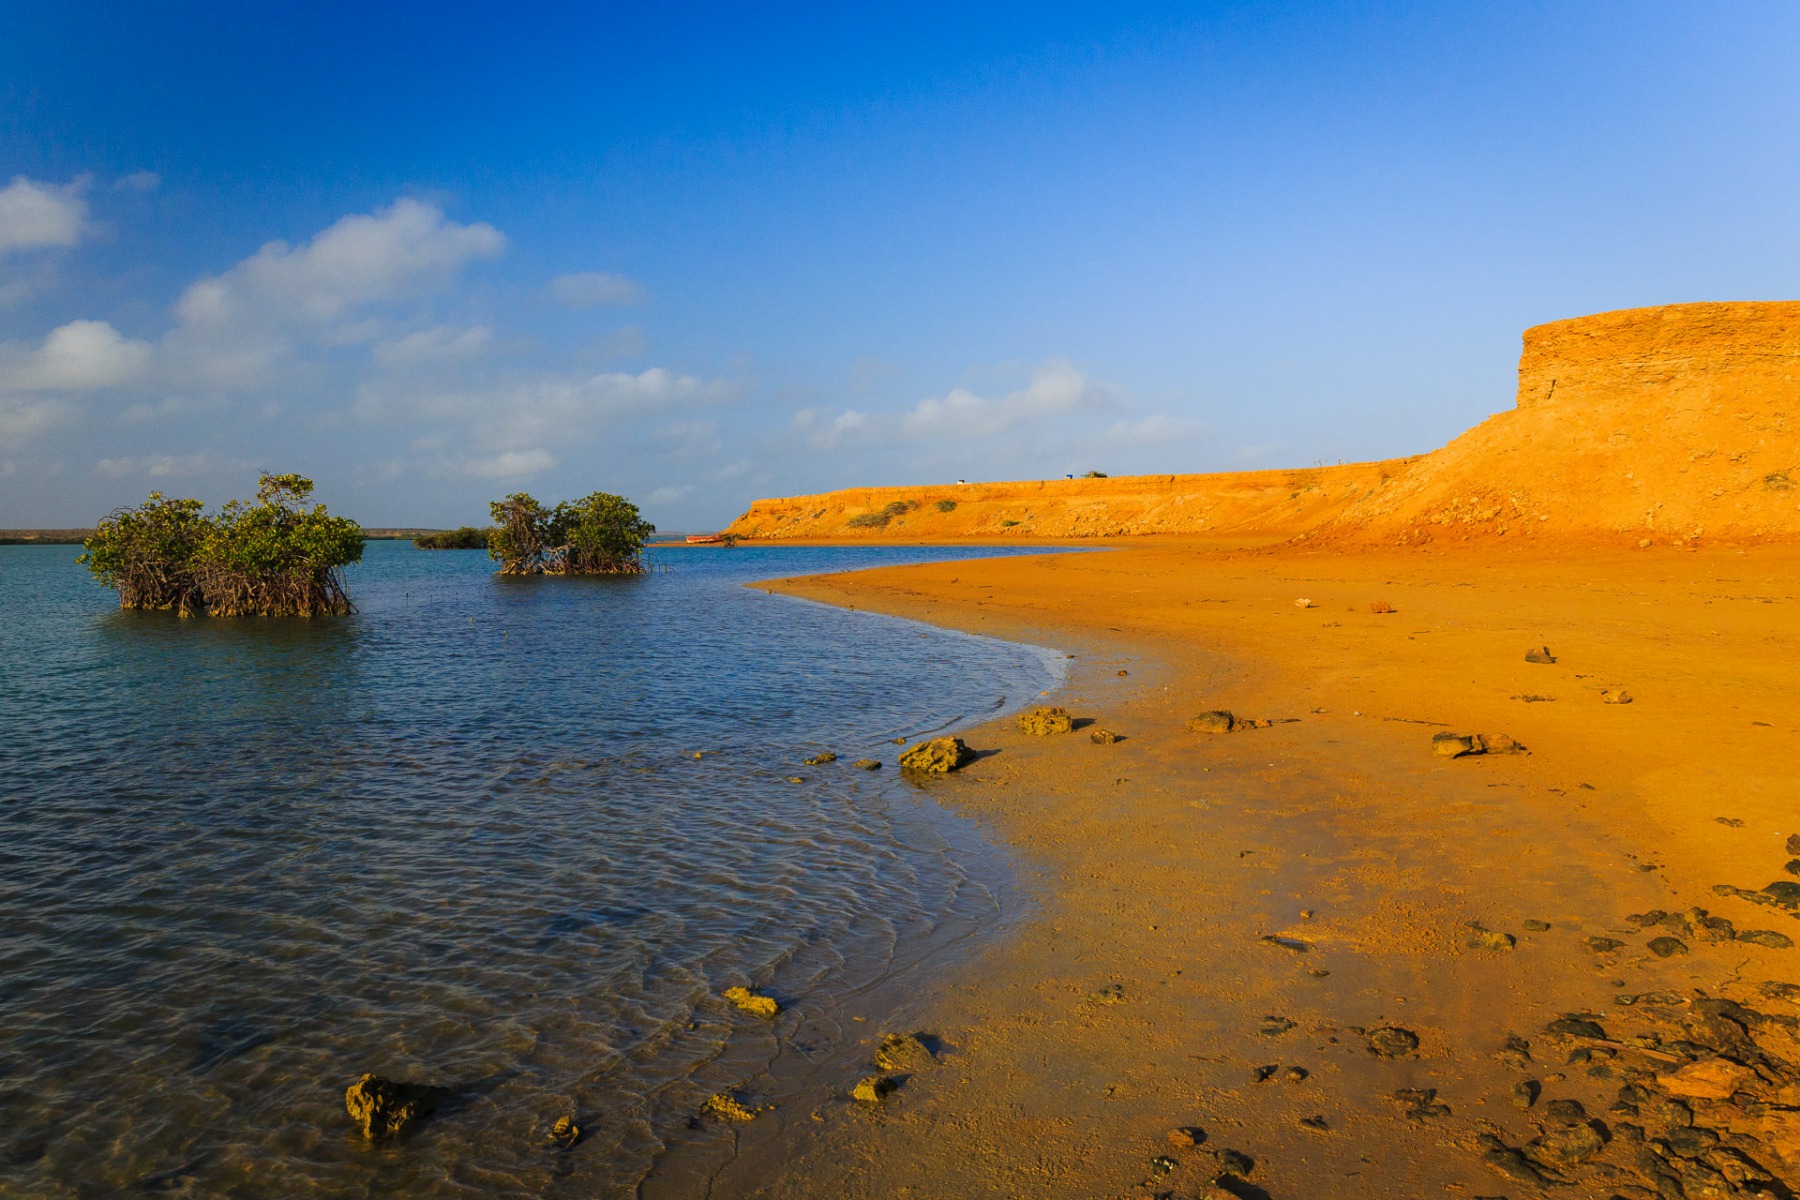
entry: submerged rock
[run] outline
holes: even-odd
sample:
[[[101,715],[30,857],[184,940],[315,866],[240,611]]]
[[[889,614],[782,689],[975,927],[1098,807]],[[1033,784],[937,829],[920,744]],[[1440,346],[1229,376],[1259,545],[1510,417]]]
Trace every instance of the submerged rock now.
[[[571,1116],[564,1115],[555,1121],[550,1132],[550,1141],[565,1149],[572,1147],[580,1140],[582,1129]]]
[[[373,1139],[397,1135],[410,1125],[429,1116],[447,1094],[446,1089],[428,1085],[394,1081],[372,1074],[365,1074],[347,1089],[345,1097],[346,1109],[365,1137]]]
[[[725,999],[739,1009],[761,1017],[772,1018],[778,1015],[781,1010],[779,1003],[772,997],[754,992],[744,986],[735,986],[725,990],[722,994]]]
[[[1060,706],[1039,706],[1019,714],[1016,723],[1020,731],[1031,735],[1042,736],[1070,732],[1073,728],[1073,719],[1067,710]]]
[[[838,756],[833,751],[823,751],[804,760],[804,765],[813,766],[828,764],[836,761]]]
[[[868,771],[872,771],[879,770],[882,765],[881,761],[869,759],[859,759],[851,764],[852,768]]]
[[[1215,734],[1230,733],[1238,723],[1232,713],[1226,710],[1212,710],[1200,714],[1189,720],[1187,728],[1191,732]]]
[[[976,754],[958,737],[940,737],[911,747],[900,755],[899,764],[903,771],[928,774],[952,772],[974,760]]]
[[[703,1106],[703,1111],[728,1120],[748,1122],[755,1119],[759,1110],[746,1107],[732,1092],[719,1092],[709,1097]]]

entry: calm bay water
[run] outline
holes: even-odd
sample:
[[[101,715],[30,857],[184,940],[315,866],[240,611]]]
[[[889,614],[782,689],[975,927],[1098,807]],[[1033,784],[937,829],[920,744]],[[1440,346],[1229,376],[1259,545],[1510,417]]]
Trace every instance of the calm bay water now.
[[[827,1062],[847,1042],[845,1013],[902,967],[991,920],[1005,875],[967,827],[894,776],[895,739],[980,720],[1055,683],[1059,655],[790,600],[737,586],[745,580],[995,551],[780,548],[651,552],[675,571],[626,580],[498,580],[484,555],[373,542],[350,582],[361,613],[343,621],[211,621],[119,612],[62,547],[0,547],[0,1194],[39,1196],[595,1196],[696,1193],[732,1135],[694,1117],[708,1093],[742,1085],[751,1100],[799,1095],[808,1064]],[[453,1097],[434,1121],[399,1143],[371,1147],[349,1129],[342,1090],[364,1070],[451,1087]],[[790,1006],[773,1024],[732,1011],[717,994],[737,982],[768,988]],[[572,1150],[548,1145],[550,1123],[571,1113],[587,1132]],[[843,757],[834,768],[800,768],[802,757],[828,747]],[[845,765],[864,755],[888,764],[874,776]]]

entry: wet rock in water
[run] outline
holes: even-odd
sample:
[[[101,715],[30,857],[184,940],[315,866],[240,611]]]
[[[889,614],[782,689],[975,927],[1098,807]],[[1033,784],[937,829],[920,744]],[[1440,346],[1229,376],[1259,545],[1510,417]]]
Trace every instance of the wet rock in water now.
[[[791,784],[802,784],[806,782],[803,777],[790,776],[786,777],[786,781]]]
[[[897,1088],[898,1082],[893,1077],[879,1074],[865,1077],[857,1082],[852,1090],[852,1097],[857,1101],[870,1104],[880,1103]]]
[[[1202,1128],[1193,1126],[1176,1127],[1168,1131],[1166,1139],[1170,1145],[1179,1148],[1189,1148],[1200,1145],[1206,1139],[1206,1133]]]
[[[1779,932],[1770,930],[1746,930],[1736,932],[1734,940],[1761,945],[1769,948],[1782,949],[1790,948],[1794,944],[1791,938]]]
[[[1527,919],[1522,922],[1523,928],[1531,932],[1542,932],[1549,931],[1552,927],[1549,923],[1541,920],[1533,919]]]
[[[885,1036],[875,1050],[873,1060],[876,1066],[886,1071],[916,1072],[931,1066],[935,1061],[935,1056],[927,1043],[920,1035],[913,1033],[898,1033]]]
[[[1416,1053],[1420,1043],[1417,1034],[1403,1027],[1387,1026],[1372,1030],[1365,1036],[1369,1051],[1379,1057],[1388,1058],[1404,1057]]]
[[[1432,739],[1432,751],[1435,756],[1453,758],[1482,753],[1478,735],[1463,735],[1447,732],[1435,733]]]
[[[1588,949],[1596,953],[1611,953],[1624,948],[1625,943],[1614,938],[1598,936],[1584,938],[1584,943]]]
[[[1545,1032],[1554,1035],[1569,1037],[1606,1038],[1606,1031],[1597,1021],[1579,1014],[1567,1014],[1548,1023],[1545,1027]]]
[[[959,769],[976,758],[974,753],[959,737],[941,737],[918,744],[905,751],[899,758],[899,765],[903,771],[924,774],[948,773]]]
[[[741,1010],[766,1018],[772,1018],[778,1015],[781,1010],[779,1003],[772,997],[754,992],[744,986],[735,986],[725,990],[722,994],[724,999]]]
[[[747,1107],[732,1092],[719,1092],[709,1097],[703,1106],[703,1112],[728,1120],[748,1122],[755,1119],[759,1110]]]
[[[1557,660],[1546,646],[1541,646],[1528,651],[1525,656],[1525,662],[1544,665],[1554,664]]]
[[[804,765],[813,766],[828,764],[836,761],[838,756],[833,751],[823,751],[804,760]]]
[[[1606,1144],[1606,1139],[1594,1124],[1580,1123],[1563,1128],[1549,1130],[1523,1147],[1523,1153],[1537,1164],[1560,1168],[1573,1167],[1600,1152]]]
[[[1477,1142],[1484,1165],[1506,1178],[1515,1182],[1530,1184],[1541,1184],[1545,1182],[1543,1175],[1517,1150],[1508,1146],[1495,1135],[1488,1133],[1478,1134]]]
[[[1571,1099],[1557,1099],[1546,1102],[1543,1112],[1547,1119],[1565,1125],[1581,1122],[1588,1118],[1584,1107],[1579,1101]]]
[[[854,768],[867,771],[875,771],[881,769],[882,765],[881,761],[869,759],[858,759],[850,765]]]
[[[1021,732],[1032,735],[1041,736],[1071,732],[1074,722],[1068,711],[1060,706],[1040,706],[1019,714],[1016,723]]]
[[[435,1086],[388,1080],[375,1074],[365,1074],[346,1090],[345,1103],[349,1116],[367,1138],[374,1139],[397,1135],[409,1126],[429,1116],[447,1094],[447,1090]]]
[[[1608,689],[1601,692],[1602,703],[1618,705],[1632,703],[1633,699],[1630,694],[1622,689]]]
[[[1662,936],[1650,940],[1647,944],[1647,948],[1658,957],[1666,958],[1679,955],[1686,955],[1689,951],[1688,946],[1677,938],[1666,936]]]
[[[1510,1100],[1514,1107],[1524,1111],[1531,1109],[1541,1093],[1541,1085],[1536,1079],[1525,1079],[1514,1084],[1510,1093]]]
[[[582,1129],[571,1116],[566,1115],[558,1118],[554,1123],[549,1136],[551,1142],[564,1149],[572,1147],[580,1140]]]
[[[1099,728],[1090,731],[1090,741],[1095,744],[1106,745],[1113,745],[1119,740],[1116,734],[1103,728]]]
[[[1508,951],[1513,950],[1516,946],[1516,936],[1509,934],[1490,930],[1478,923],[1470,922],[1467,926],[1473,935],[1466,944],[1472,948]]]
[[[1187,727],[1190,732],[1214,734],[1230,733],[1238,723],[1233,714],[1226,710],[1211,710],[1193,717],[1188,723]]]
[[[1756,1074],[1749,1068],[1725,1058],[1711,1058],[1688,1064],[1673,1072],[1656,1076],[1656,1083],[1664,1091],[1673,1096],[1717,1100],[1728,1099]]]

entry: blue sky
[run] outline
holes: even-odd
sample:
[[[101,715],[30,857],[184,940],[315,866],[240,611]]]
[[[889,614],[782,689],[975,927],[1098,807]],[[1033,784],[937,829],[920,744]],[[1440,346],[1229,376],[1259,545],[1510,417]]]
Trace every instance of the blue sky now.
[[[809,8],[552,5],[0,5],[0,527],[80,525],[153,489],[216,500],[250,491],[259,468],[310,473],[333,508],[373,525],[479,522],[489,499],[520,488],[553,500],[601,489],[629,494],[665,529],[721,525],[754,498],[859,484],[1295,466],[1425,452],[1511,402],[1520,331],[1538,322],[1625,306],[1800,295],[1800,9],[1788,4],[1283,4]]]

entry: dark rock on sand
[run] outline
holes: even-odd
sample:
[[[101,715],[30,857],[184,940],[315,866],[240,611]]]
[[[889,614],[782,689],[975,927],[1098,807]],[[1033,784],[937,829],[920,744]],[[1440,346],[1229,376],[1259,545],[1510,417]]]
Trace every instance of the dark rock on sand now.
[[[898,1087],[898,1081],[890,1076],[877,1074],[864,1077],[855,1084],[852,1093],[854,1099],[862,1103],[876,1104],[882,1101]]]
[[[1680,955],[1686,955],[1689,951],[1688,946],[1677,938],[1666,936],[1662,936],[1650,940],[1647,944],[1647,948],[1654,954],[1663,958]]]
[[[1564,1128],[1549,1130],[1523,1147],[1523,1153],[1537,1163],[1555,1168],[1567,1168],[1578,1164],[1598,1153],[1605,1147],[1606,1139],[1594,1123],[1577,1123]]]
[[[1476,948],[1505,951],[1513,950],[1516,946],[1516,936],[1509,934],[1490,930],[1478,923],[1470,922],[1467,926],[1473,935],[1466,944],[1472,948]]]
[[[1527,1184],[1541,1184],[1545,1182],[1544,1176],[1517,1150],[1508,1146],[1495,1135],[1483,1132],[1477,1138],[1483,1163],[1504,1177],[1515,1182]]]
[[[1440,757],[1455,758],[1467,755],[1482,753],[1484,748],[1479,746],[1479,735],[1463,735],[1447,732],[1435,733],[1432,739],[1433,754]]]
[[[1529,663],[1548,665],[1553,664],[1557,661],[1546,646],[1541,646],[1527,652],[1524,659]]]
[[[1190,1148],[1199,1145],[1205,1141],[1206,1135],[1204,1129],[1196,1126],[1185,1126],[1172,1128],[1166,1135],[1166,1139],[1170,1145],[1179,1148]]]
[[[1098,728],[1090,731],[1090,741],[1095,744],[1106,745],[1113,745],[1119,740],[1116,734],[1103,728]]]
[[[1622,705],[1632,703],[1633,699],[1628,692],[1622,689],[1608,689],[1602,691],[1601,696],[1602,702],[1606,704]]]
[[[1795,855],[1800,856],[1800,834],[1793,834],[1788,836],[1785,843],[1785,851],[1791,855]]]
[[[1310,945],[1303,940],[1287,936],[1277,935],[1263,935],[1260,940],[1262,943],[1282,948],[1299,953],[1306,953],[1310,951]]]
[[[924,774],[947,773],[958,769],[975,759],[975,753],[958,737],[941,737],[913,746],[900,755],[899,764],[903,771]]]
[[[1230,733],[1238,722],[1231,712],[1224,710],[1212,710],[1200,714],[1189,721],[1187,727],[1190,732],[1214,734]]]
[[[1767,930],[1746,930],[1735,933],[1735,941],[1747,942],[1777,949],[1784,949],[1792,947],[1794,943],[1790,937],[1777,931]]]
[[[1585,938],[1584,943],[1588,949],[1596,953],[1609,953],[1614,952],[1624,947],[1625,943],[1619,940],[1607,937],[1596,936]]]
[[[1578,1014],[1567,1014],[1545,1025],[1545,1032],[1550,1034],[1569,1037],[1606,1038],[1606,1031],[1598,1022]]]
[[[1541,920],[1533,919],[1526,919],[1522,923],[1524,929],[1531,932],[1542,932],[1549,931],[1552,927],[1549,923]]]
[[[1800,858],[1788,860],[1783,869],[1786,873],[1792,875],[1800,875]]]
[[[883,1070],[906,1072],[916,1072],[929,1067],[935,1062],[935,1055],[923,1036],[915,1033],[888,1034],[878,1046],[873,1057],[874,1064]]]
[[[1417,1034],[1403,1027],[1387,1026],[1372,1030],[1365,1036],[1370,1053],[1382,1058],[1395,1058],[1415,1054],[1420,1044]]]
[[[1588,1118],[1584,1107],[1579,1101],[1571,1099],[1557,1099],[1546,1102],[1544,1113],[1547,1119],[1560,1124],[1569,1125],[1584,1121]]]
[[[1017,726],[1021,732],[1032,735],[1041,736],[1071,732],[1074,720],[1065,708],[1058,706],[1040,706],[1021,713],[1017,719]]]
[[[1265,1015],[1257,1032],[1260,1036],[1269,1037],[1275,1037],[1286,1033],[1297,1026],[1296,1021],[1277,1015]]]
[[[1301,1126],[1320,1132],[1329,1131],[1329,1126],[1322,1114],[1313,1114],[1298,1120]]]
[[[434,1086],[389,1080],[373,1074],[365,1074],[347,1089],[345,1097],[346,1109],[365,1137],[375,1139],[399,1134],[410,1125],[429,1116],[447,1094],[447,1090]]]
[[[1528,748],[1504,733],[1481,735],[1485,754],[1529,754]]]
[[[1436,1102],[1437,1090],[1429,1088],[1401,1088],[1392,1092],[1392,1099],[1406,1109],[1405,1116],[1410,1120],[1422,1121],[1452,1115],[1448,1106]]]
[[[1800,883],[1788,881],[1776,881],[1764,886],[1762,893],[1769,897],[1769,902],[1783,908],[1792,909],[1800,906]]]
[[[1541,1084],[1532,1078],[1516,1082],[1511,1089],[1510,1097],[1512,1105],[1522,1111],[1529,1110],[1536,1103],[1541,1091]]]

